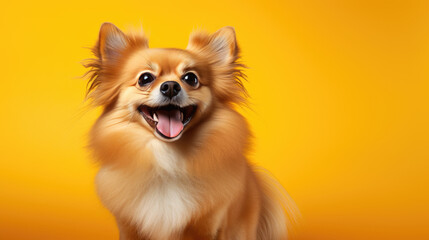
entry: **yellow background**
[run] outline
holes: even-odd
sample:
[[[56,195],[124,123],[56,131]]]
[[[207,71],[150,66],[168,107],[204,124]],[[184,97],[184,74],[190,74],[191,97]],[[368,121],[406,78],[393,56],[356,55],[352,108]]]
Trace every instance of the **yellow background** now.
[[[246,85],[251,95],[251,110],[243,110],[256,136],[252,161],[267,168],[279,178],[301,210],[304,221],[302,239],[429,239],[429,163],[429,10],[428,1],[233,1],[229,0],[177,2],[151,1],[3,1],[1,5],[0,70],[0,142],[0,239],[118,239],[118,233],[112,216],[102,207],[95,194],[93,180],[96,170],[85,149],[86,134],[100,110],[88,110],[83,103],[86,82],[78,77],[85,72],[79,61],[91,56],[88,49],[96,40],[101,23],[108,20],[123,29],[142,26],[149,36],[151,47],[186,47],[189,33],[194,29],[202,28],[212,31],[226,25],[234,26],[243,54],[249,80]]]

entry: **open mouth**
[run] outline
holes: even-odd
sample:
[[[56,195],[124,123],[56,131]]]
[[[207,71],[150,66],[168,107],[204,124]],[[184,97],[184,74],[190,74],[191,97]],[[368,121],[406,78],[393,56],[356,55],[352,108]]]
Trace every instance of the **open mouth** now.
[[[183,131],[185,127],[191,120],[196,110],[196,106],[192,105],[184,107],[180,107],[175,105],[170,105],[155,107],[151,107],[144,105],[140,105],[138,110],[151,127],[155,129],[158,134],[162,137],[166,139],[173,139],[179,136]]]

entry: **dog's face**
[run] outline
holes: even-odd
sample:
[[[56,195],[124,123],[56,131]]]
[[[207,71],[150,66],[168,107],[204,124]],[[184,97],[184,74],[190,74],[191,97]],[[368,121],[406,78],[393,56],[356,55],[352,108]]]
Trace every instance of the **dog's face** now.
[[[118,105],[127,105],[131,111],[137,111],[141,117],[140,118],[141,125],[153,132],[155,136],[165,141],[173,141],[179,139],[182,134],[188,126],[197,121],[207,110],[211,106],[213,99],[212,93],[209,87],[209,76],[208,67],[194,56],[186,51],[175,49],[139,49],[132,54],[125,64],[127,75],[123,80],[128,83],[120,90],[118,101]]]
[[[94,53],[98,58],[88,64],[92,69],[90,96],[96,104],[104,106],[107,111],[121,111],[126,113],[119,115],[123,122],[135,122],[158,138],[164,141],[177,141],[187,129],[191,128],[209,114],[213,105],[226,104],[242,101],[243,89],[239,79],[242,75],[239,69],[241,65],[236,63],[238,56],[238,50],[233,29],[228,27],[223,28],[214,34],[197,33],[192,35],[187,49],[149,49],[145,37],[126,35],[113,25],[108,23],[101,26],[99,42],[94,49]]]

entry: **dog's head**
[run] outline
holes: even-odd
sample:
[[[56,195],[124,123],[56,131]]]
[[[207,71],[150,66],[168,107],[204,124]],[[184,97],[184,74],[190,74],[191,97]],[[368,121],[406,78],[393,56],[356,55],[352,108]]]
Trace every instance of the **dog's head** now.
[[[196,124],[207,116],[213,106],[220,105],[228,106],[232,103],[238,103],[243,101],[244,89],[240,80],[244,76],[239,69],[243,66],[238,63],[239,51],[236,41],[234,29],[230,27],[225,27],[212,34],[198,32],[191,35],[187,49],[173,49],[149,48],[145,37],[132,34],[125,34],[111,23],[105,23],[101,26],[98,43],[93,49],[96,58],[86,63],[86,67],[90,68],[89,96],[96,105],[103,106],[106,112],[113,111],[121,111],[120,117],[123,122],[136,122],[144,129],[148,130],[163,141],[174,141],[179,139],[186,130]]]

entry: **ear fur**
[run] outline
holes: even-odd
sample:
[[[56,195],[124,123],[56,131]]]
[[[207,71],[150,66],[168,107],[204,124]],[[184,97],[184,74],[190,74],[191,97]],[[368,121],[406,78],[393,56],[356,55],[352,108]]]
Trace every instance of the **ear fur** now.
[[[112,23],[103,23],[100,29],[98,43],[91,49],[96,58],[87,60],[83,63],[84,67],[89,68],[89,69],[85,76],[89,76],[87,98],[92,99],[95,106],[107,106],[113,102],[117,95],[120,84],[117,80],[123,63],[123,59],[136,48],[147,48],[148,46],[147,40],[143,35],[125,34]]]
[[[240,70],[246,66],[238,62],[239,58],[239,50],[236,39],[235,31],[233,27],[223,27],[213,34],[208,34],[204,32],[195,32],[191,34],[187,49],[203,58],[211,65],[211,71],[213,76],[212,83],[217,96],[221,100],[234,103],[245,103],[245,99],[247,93],[241,81],[245,79],[245,74]]]
[[[107,22],[102,24],[99,33],[99,51],[101,59],[104,61],[108,59],[113,59],[117,58],[121,51],[125,50],[127,48],[128,44],[127,38],[125,34],[113,24]]]
[[[187,49],[191,51],[198,52],[202,52],[206,54],[210,54],[213,61],[220,63],[226,63],[226,64],[234,62],[238,56],[238,48],[236,40],[235,31],[233,27],[228,26],[220,29],[212,35],[206,34],[208,33],[196,32],[191,35]]]

